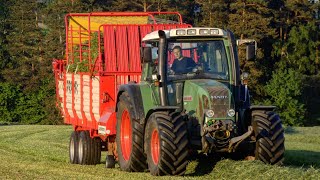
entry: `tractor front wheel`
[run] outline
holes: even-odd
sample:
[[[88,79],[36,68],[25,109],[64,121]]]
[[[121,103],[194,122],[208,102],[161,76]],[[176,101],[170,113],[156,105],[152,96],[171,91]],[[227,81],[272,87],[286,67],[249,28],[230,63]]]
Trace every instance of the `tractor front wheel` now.
[[[140,172],[146,170],[146,158],[144,153],[143,146],[144,128],[140,123],[138,119],[133,119],[133,107],[131,103],[131,99],[126,91],[119,97],[120,101],[118,102],[117,121],[117,127],[116,140],[118,155],[118,162],[121,170],[132,172],[130,171],[136,172]]]
[[[180,113],[174,112],[170,114],[167,112],[154,112],[150,117],[148,121],[146,126],[145,143],[145,150],[146,150],[148,166],[151,174],[156,176],[169,175],[182,175],[185,173],[187,164],[188,148],[187,125]]]
[[[282,126],[282,123],[278,115],[270,111],[265,111],[257,110],[252,112],[252,122],[256,139],[255,155],[255,159],[261,160],[265,163],[270,164],[282,165],[284,158],[284,153],[285,149],[284,144],[284,130]]]

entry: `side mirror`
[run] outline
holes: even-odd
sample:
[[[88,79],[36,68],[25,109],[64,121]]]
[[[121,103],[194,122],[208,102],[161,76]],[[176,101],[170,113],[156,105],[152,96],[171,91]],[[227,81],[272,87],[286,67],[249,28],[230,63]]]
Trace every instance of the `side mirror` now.
[[[242,45],[246,45],[246,59],[247,61],[254,60],[256,56],[257,44],[257,42],[255,40],[251,39],[239,39],[241,40],[237,40],[237,45],[238,47]]]
[[[141,63],[147,63],[152,62],[152,48],[150,47],[142,47],[141,51],[142,55],[141,59]]]
[[[256,53],[256,49],[255,44],[248,44],[246,47],[246,60],[249,61],[255,59]]]

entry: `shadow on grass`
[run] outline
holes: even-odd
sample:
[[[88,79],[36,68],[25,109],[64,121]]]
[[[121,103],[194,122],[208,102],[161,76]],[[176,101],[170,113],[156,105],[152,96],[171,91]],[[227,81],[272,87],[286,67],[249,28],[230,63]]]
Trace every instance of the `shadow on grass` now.
[[[190,159],[197,162],[197,164],[195,168],[194,167],[194,172],[190,174],[184,175],[187,176],[202,176],[208,174],[212,172],[214,168],[217,163],[217,162],[221,161],[222,157],[221,155],[217,154],[211,154],[207,155],[201,154],[197,154],[199,155],[194,156],[194,158]]]
[[[17,125],[21,125],[19,123],[15,122],[0,122],[0,126],[8,126]]]
[[[287,166],[292,166],[310,168],[311,165],[312,166],[315,168],[320,168],[320,152],[309,151],[305,150],[286,150],[285,153],[285,158],[284,165]]]
[[[291,126],[287,126],[285,129],[285,134],[295,134],[299,132],[295,129],[295,128]]]

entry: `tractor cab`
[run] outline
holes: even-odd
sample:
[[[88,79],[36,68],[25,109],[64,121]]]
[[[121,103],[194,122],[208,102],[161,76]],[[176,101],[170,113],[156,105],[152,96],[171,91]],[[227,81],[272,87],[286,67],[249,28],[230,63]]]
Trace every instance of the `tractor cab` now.
[[[154,87],[154,94],[159,94],[159,106],[178,107],[178,111],[183,112],[190,123],[192,136],[197,137],[193,144],[204,151],[213,150],[208,147],[228,150],[230,139],[236,136],[234,128],[237,126],[236,111],[236,96],[239,79],[239,73],[236,67],[238,62],[233,55],[234,50],[230,36],[224,30],[216,28],[184,28],[182,29],[174,29],[154,32],[147,35],[143,38],[143,43],[144,51],[142,60],[144,65],[149,64],[149,69],[143,72],[143,78],[150,83],[150,87]]]
[[[233,65],[231,60],[230,43],[224,30],[215,28],[185,28],[181,29],[174,29],[162,31],[165,35],[165,42],[161,43],[161,38],[159,35],[158,31],[149,34],[144,37],[143,40],[144,53],[143,58],[144,63],[150,63],[149,70],[143,72],[143,79],[150,80],[154,82],[160,82],[164,90],[163,97],[165,103],[162,105],[177,106],[175,105],[186,106],[198,95],[193,94],[201,90],[193,86],[191,86],[196,84],[202,86],[207,92],[206,86],[220,86],[231,90],[231,84],[234,84],[233,73]],[[232,96],[226,95],[232,92],[227,91],[227,94],[217,94],[213,96],[207,94],[209,99],[213,97],[224,99],[230,98],[230,102]],[[186,88],[185,84],[192,85]]]

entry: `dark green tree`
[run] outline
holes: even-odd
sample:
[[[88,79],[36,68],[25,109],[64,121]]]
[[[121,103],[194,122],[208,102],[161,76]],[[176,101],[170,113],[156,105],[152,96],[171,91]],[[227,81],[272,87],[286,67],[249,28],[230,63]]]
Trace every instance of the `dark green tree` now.
[[[287,41],[284,45],[281,52],[283,57],[280,62],[278,66],[287,66],[291,67],[300,72],[306,75],[313,75],[319,73],[320,64],[318,54],[318,49],[320,45],[319,33],[319,29],[314,22],[310,22],[305,25],[296,26],[292,28],[289,34],[289,37]]]
[[[113,11],[126,12],[124,11],[133,12],[160,12],[173,11],[177,11],[182,14],[184,22],[191,24],[194,22],[194,10],[195,2],[192,0],[179,1],[175,0],[138,0],[128,1],[116,0],[112,0],[111,2],[111,6],[107,7],[109,11]]]
[[[235,0],[231,2],[230,7],[229,22],[228,26],[236,35],[239,39],[243,39],[247,38],[256,40],[258,45],[256,61],[250,62],[245,61],[245,49],[244,51],[245,46],[239,46],[239,56],[241,68],[242,71],[250,72],[250,77],[249,86],[253,95],[255,103],[263,101],[265,94],[262,82],[268,81],[271,77],[272,70],[272,66],[271,49],[269,48],[272,44],[273,40],[276,36],[275,30],[272,26],[273,13],[269,7],[269,2],[262,0]]]
[[[42,58],[41,54],[43,54],[42,45],[42,40],[44,36],[38,23],[40,18],[39,9],[39,5],[36,1],[30,0],[24,1],[19,0],[15,1],[7,1],[8,11],[7,21],[9,25],[7,29],[6,42],[6,49],[10,57],[1,73],[9,87],[13,87],[14,84],[18,89],[19,94],[18,99],[15,99],[16,106],[11,107],[11,105],[7,103],[7,109],[12,109],[12,114],[16,114],[14,121],[25,123],[29,123],[30,121],[39,122],[43,119],[43,109],[41,101],[36,101],[33,103],[27,103],[29,99],[34,100],[38,98],[39,87],[41,86],[42,77],[40,73],[44,59]],[[26,116],[27,112],[32,113],[32,118]],[[19,112],[19,108],[24,110]]]
[[[35,1],[31,0],[24,1],[22,0],[8,1],[8,5],[9,14],[7,20],[10,25],[7,30],[7,34],[6,38],[7,44],[7,50],[10,56],[10,61],[6,64],[6,68],[1,72],[6,81],[10,83],[19,83],[25,91],[31,91],[38,87],[39,78],[38,76],[38,72],[41,67],[39,65],[42,60],[39,54],[41,54],[41,41],[44,36],[41,32],[41,30],[38,25],[38,20],[39,16],[38,11],[38,5]]]
[[[64,19],[65,15],[69,13],[88,12],[90,8],[95,8],[95,1],[92,6],[88,6],[89,1],[84,3],[79,0],[68,1],[58,0],[53,1],[49,1],[41,4],[41,18],[38,24],[39,24],[41,28],[41,32],[44,36],[41,42],[41,48],[42,52],[41,57],[43,59],[41,62],[41,67],[42,67],[39,71],[39,76],[42,76],[40,84],[38,90],[36,99],[33,94],[26,97],[25,103],[31,103],[29,104],[35,103],[40,99],[43,111],[41,111],[43,117],[40,123],[43,124],[58,124],[62,122],[59,117],[61,117],[57,108],[56,108],[55,84],[54,75],[52,71],[52,63],[54,59],[65,59],[65,42],[66,44],[65,35],[65,26]]]
[[[7,23],[8,25],[7,18],[8,14],[7,3],[6,1],[0,1],[0,70],[2,70],[5,66],[8,61],[8,54],[6,48],[6,39],[5,37],[7,33]],[[0,76],[0,82],[2,79],[1,74]]]
[[[0,82],[0,122],[2,123],[6,123],[19,122],[20,120],[19,115],[16,110],[17,106],[18,108],[18,103],[19,99],[23,96],[22,92],[20,90],[19,86],[10,84],[5,82]]]
[[[194,13],[195,5],[195,1],[193,0],[186,0],[182,1],[176,0],[170,0],[168,3],[168,7],[163,11],[171,11],[178,12],[182,15],[183,19],[184,22],[192,25],[194,24],[195,12]]]
[[[305,106],[302,102],[301,98],[303,87],[303,81],[302,74],[295,70],[291,68],[287,69],[286,68],[282,68],[273,73],[272,78],[265,87],[267,93],[271,98],[265,101],[267,104],[271,104],[276,105],[280,114],[281,119],[283,119],[284,124],[291,125],[302,125],[304,120],[305,112]]]
[[[9,24],[6,28],[5,46],[9,57],[1,73],[8,87],[13,87],[13,85],[18,88],[19,96],[13,96],[18,98],[14,100],[17,106],[7,105],[6,109],[10,109],[14,115],[14,121],[22,123],[39,123],[56,124],[60,122],[55,108],[55,98],[54,94],[55,90],[52,69],[52,61],[53,57],[62,58],[62,54],[64,46],[64,25],[63,20],[66,13],[71,12],[73,7],[77,7],[80,2],[75,0],[66,2],[62,1],[35,1],[31,0],[25,1],[19,0],[15,1],[7,1],[8,15],[6,20]],[[52,15],[51,24],[45,20],[49,19],[46,15]],[[47,10],[54,6],[56,9]],[[53,24],[57,27],[48,26]]]
[[[126,1],[118,0],[114,0],[112,1],[112,5],[110,8],[111,11],[120,11],[118,12],[127,11],[133,11],[131,12],[137,11],[142,12],[153,11],[152,7],[155,3],[155,0],[140,0]]]
[[[199,13],[199,18],[197,24],[197,26],[204,26],[221,28],[226,29],[228,25],[228,18],[229,12],[230,0],[196,0],[196,2],[199,7],[200,12]]]
[[[296,71],[300,77],[303,77],[303,80],[299,86],[292,86],[291,81],[287,81],[287,84],[283,84],[283,86],[279,86],[280,89],[291,87],[291,90],[296,92],[303,93],[298,96],[295,93],[287,94],[287,105],[281,105],[278,100],[273,99],[275,104],[282,106],[281,115],[285,117],[288,120],[296,116],[295,122],[290,123],[295,125],[308,124],[308,122],[304,121],[306,115],[315,114],[314,107],[318,107],[317,103],[319,102],[314,100],[314,98],[318,97],[315,91],[314,80],[316,76],[312,76],[319,73],[319,58],[318,54],[319,50],[319,28],[316,23],[315,14],[316,5],[312,5],[309,1],[306,0],[302,1],[285,1],[279,9],[279,13],[276,14],[278,18],[275,22],[279,35],[277,40],[273,45],[274,50],[273,52],[274,56],[277,60],[276,66],[279,72],[288,69],[292,69]],[[307,111],[305,113],[301,113],[301,108]],[[267,94],[272,96],[269,90]],[[291,114],[289,119],[288,113],[290,112]],[[296,107],[296,114],[293,112]],[[302,101],[300,95],[304,97]],[[310,96],[315,97],[313,98],[307,98]],[[275,81],[273,78],[271,81]]]

